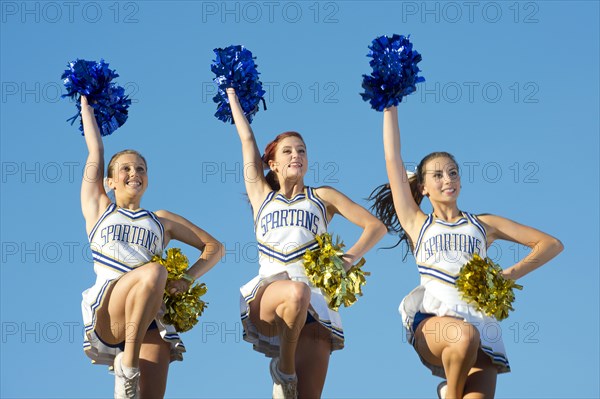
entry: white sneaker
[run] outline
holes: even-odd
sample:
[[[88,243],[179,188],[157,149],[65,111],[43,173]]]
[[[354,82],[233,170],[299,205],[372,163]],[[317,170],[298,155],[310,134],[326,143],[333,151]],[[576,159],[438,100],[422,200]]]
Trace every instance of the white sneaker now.
[[[124,352],[120,352],[114,359],[115,388],[114,393],[114,399],[137,399],[139,396],[139,381],[140,373],[138,370],[131,378],[127,378],[123,371],[121,360]]]
[[[437,394],[439,399],[445,399],[447,388],[447,381],[442,381],[437,387]]]
[[[272,399],[297,399],[298,395],[297,390],[297,377],[292,381],[287,381],[281,376],[278,368],[279,358],[273,358],[270,363],[270,370],[271,376],[273,380],[273,390]]]

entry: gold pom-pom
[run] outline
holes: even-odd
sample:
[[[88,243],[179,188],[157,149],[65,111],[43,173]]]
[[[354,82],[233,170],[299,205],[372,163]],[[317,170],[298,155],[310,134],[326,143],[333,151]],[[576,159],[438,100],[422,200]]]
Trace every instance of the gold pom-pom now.
[[[193,328],[197,323],[199,318],[208,304],[200,299],[207,291],[206,285],[202,283],[193,285],[186,292],[173,294],[169,293],[166,289],[163,298],[166,308],[163,318],[164,323],[173,325],[178,332],[185,332]],[[179,248],[169,248],[166,252],[166,257],[162,258],[156,254],[152,259],[151,262],[158,262],[166,268],[168,273],[168,281],[179,280],[187,270],[188,266],[188,260]]]
[[[474,303],[479,311],[483,312],[489,316],[494,317],[499,321],[508,317],[509,311],[513,311],[512,303],[514,302],[515,297],[513,289],[523,289],[521,285],[516,284],[514,280],[505,278],[502,274],[502,268],[493,262],[488,258],[483,259],[475,253],[473,259],[462,266],[456,284],[464,299],[468,302]]]
[[[314,286],[321,289],[330,309],[337,311],[342,304],[348,308],[357,301],[357,296],[362,296],[362,286],[366,284],[365,276],[371,274],[360,269],[365,263],[364,257],[347,272],[344,269],[341,257],[343,253],[342,249],[344,245],[337,236],[335,244],[332,241],[332,236],[328,233],[324,233],[315,237],[319,244],[319,248],[314,250],[307,250],[303,256],[305,270],[308,278]]]

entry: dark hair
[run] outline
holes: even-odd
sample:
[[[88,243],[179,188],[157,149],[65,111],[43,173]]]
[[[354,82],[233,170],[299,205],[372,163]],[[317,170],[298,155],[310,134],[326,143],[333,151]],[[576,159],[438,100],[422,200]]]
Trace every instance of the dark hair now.
[[[406,256],[411,249],[410,241],[408,236],[399,222],[396,211],[394,207],[392,194],[389,183],[385,183],[375,188],[371,193],[367,200],[374,202],[370,208],[378,219],[382,221],[387,228],[389,233],[400,237],[398,242],[390,248],[396,247],[404,240],[408,245]],[[433,152],[424,157],[417,166],[415,174],[408,178],[411,192],[416,204],[420,205],[423,199],[423,195],[420,189],[425,180],[424,167],[427,162],[435,158],[444,157],[451,159],[458,168],[458,165],[453,155],[447,152]]]
[[[147,170],[147,163],[144,157],[138,151],[130,149],[126,149],[121,151],[114,154],[111,158],[108,164],[107,169],[107,177],[111,178],[113,177],[113,173],[114,165],[115,164],[117,159],[122,155],[129,154],[137,155],[143,161],[146,168]]]
[[[279,142],[288,137],[297,137],[305,144],[303,137],[297,132],[293,131],[289,131],[280,134],[272,141],[265,147],[265,151],[261,158],[264,164],[268,166],[268,160],[275,160],[276,149]],[[265,178],[272,190],[276,191],[280,189],[280,184],[275,173],[270,169]]]

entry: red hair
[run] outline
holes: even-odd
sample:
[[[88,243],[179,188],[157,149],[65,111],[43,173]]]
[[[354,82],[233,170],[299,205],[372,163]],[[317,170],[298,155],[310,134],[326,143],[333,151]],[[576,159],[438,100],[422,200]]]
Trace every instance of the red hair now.
[[[305,144],[303,137],[298,132],[292,131],[288,131],[280,134],[272,141],[265,147],[264,153],[261,158],[264,164],[268,165],[268,161],[274,160],[278,144],[284,139],[288,137],[297,137]],[[267,182],[272,190],[278,191],[280,187],[277,177],[273,171],[269,170],[269,171],[265,177]]]

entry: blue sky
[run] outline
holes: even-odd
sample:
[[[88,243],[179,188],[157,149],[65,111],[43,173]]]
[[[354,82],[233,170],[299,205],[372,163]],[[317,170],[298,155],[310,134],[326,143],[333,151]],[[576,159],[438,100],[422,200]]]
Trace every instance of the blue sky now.
[[[211,68],[212,48],[241,43],[253,52],[267,92],[267,111],[260,110],[252,123],[261,149],[279,132],[297,129],[307,140],[310,168],[305,180],[308,185],[333,185],[359,203],[386,178],[381,137],[382,116],[359,98],[361,75],[369,72],[367,46],[379,34],[408,34],[424,60],[419,64],[427,81],[399,107],[404,159],[412,166],[430,151],[445,150],[454,153],[462,169],[461,210],[499,214],[560,237],[566,248],[555,260],[520,281],[525,290],[517,292],[516,310],[501,326],[513,372],[498,378],[497,398],[599,398],[599,122],[599,3],[594,1],[455,2],[331,1],[315,2],[127,1],[1,1],[1,247],[1,398],[95,398],[112,396],[113,379],[103,366],[92,366],[82,352],[81,292],[93,283],[94,277],[79,202],[79,182],[86,154],[85,142],[66,120],[76,112],[75,104],[59,98],[63,87],[59,77],[70,60],[104,58],[121,76],[117,80],[133,98],[128,122],[104,142],[107,156],[124,148],[137,148],[149,161],[150,186],[141,205],[149,210],[166,209],[183,215],[226,243],[227,257],[206,275],[208,309],[197,327],[183,336],[188,351],[184,362],[171,364],[167,398],[257,398],[270,396],[268,361],[241,339],[237,288],[256,275],[257,261],[250,210],[244,199],[240,148],[234,127],[216,120]],[[347,348],[332,354],[324,398],[433,398],[438,379],[432,377],[404,338],[397,305],[419,281],[413,258],[403,259],[403,250],[376,249],[368,253],[366,269],[372,272],[359,303],[342,311]],[[527,252],[522,247],[500,242],[489,252],[501,266],[509,267]],[[334,219],[329,230],[351,244],[360,231],[342,219]],[[388,235],[377,248],[394,243]],[[183,245],[189,258],[198,255]]]

